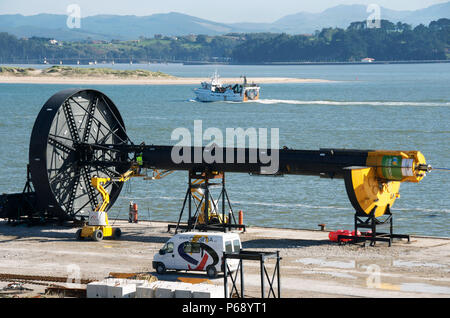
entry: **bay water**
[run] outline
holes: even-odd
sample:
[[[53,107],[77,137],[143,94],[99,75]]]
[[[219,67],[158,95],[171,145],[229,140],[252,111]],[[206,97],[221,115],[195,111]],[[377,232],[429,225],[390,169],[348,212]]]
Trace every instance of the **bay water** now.
[[[105,65],[109,67],[125,69],[146,69],[165,72],[175,76],[194,77],[209,77],[216,69],[222,77],[238,77],[245,74],[251,82],[252,77],[290,77],[324,79],[332,81],[321,83],[261,84],[261,100],[247,103],[201,103],[196,101],[193,91],[198,85],[94,85],[82,87],[98,89],[111,98],[123,116],[129,136],[136,143],[172,145],[178,141],[170,139],[173,129],[184,127],[193,132],[194,120],[202,120],[203,128],[216,127],[225,132],[225,128],[279,128],[280,145],[296,149],[344,148],[352,149],[419,150],[424,154],[428,163],[435,167],[450,168],[450,64],[442,64],[368,65],[238,66],[211,65],[193,66],[155,64],[149,65]],[[227,174],[227,190],[235,212],[244,210],[244,224],[271,227],[317,229],[318,223],[325,223],[329,229],[352,229],[354,212],[347,197],[343,180],[332,180],[306,176],[255,177],[244,174]],[[16,84],[0,84],[0,193],[22,192],[25,181],[28,158],[29,139],[35,118],[46,100],[58,91],[76,85]],[[419,184],[402,183],[399,197],[393,208],[395,232],[450,237],[450,171],[434,170]],[[129,200],[139,203],[139,219],[177,221],[187,187],[187,172],[176,172],[161,180],[147,181],[136,178],[128,182],[110,212],[110,220],[127,217]]]

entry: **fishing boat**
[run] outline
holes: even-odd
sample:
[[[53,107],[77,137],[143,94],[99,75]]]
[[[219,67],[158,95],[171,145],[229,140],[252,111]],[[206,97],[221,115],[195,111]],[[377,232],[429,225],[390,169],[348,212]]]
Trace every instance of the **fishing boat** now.
[[[243,83],[239,83],[223,85],[220,80],[219,76],[216,72],[211,78],[211,82],[202,82],[201,87],[194,90],[197,100],[203,102],[227,101],[238,102],[244,102],[254,100],[259,100],[260,88],[257,84],[252,83],[248,83],[246,76],[241,76],[243,79]]]

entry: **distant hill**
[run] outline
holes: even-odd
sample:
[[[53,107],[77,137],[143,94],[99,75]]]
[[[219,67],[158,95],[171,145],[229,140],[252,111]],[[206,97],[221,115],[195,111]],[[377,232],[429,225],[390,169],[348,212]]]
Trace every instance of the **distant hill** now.
[[[67,19],[67,15],[40,14],[31,16],[15,15],[0,15],[0,32],[6,32],[21,37],[30,37],[35,36],[51,38],[70,41],[91,39],[100,40],[126,40],[137,39],[142,36],[147,37],[152,37],[156,34],[160,34],[168,36],[195,34],[217,35],[227,33],[233,30],[230,26],[174,12],[165,14],[156,14],[148,16],[99,15],[86,17],[81,19],[81,28],[69,29],[66,24]]]
[[[38,37],[18,38],[5,32],[0,32],[0,62],[7,64],[17,64],[40,63],[69,65],[74,64],[135,63],[161,62],[186,63],[238,63],[242,64],[308,62],[360,62],[363,58],[370,57],[378,61],[437,61],[449,60],[448,49],[450,45],[450,19],[442,18],[427,25],[413,28],[403,23],[395,24],[386,20],[381,20],[380,28],[375,29],[367,28],[364,22],[353,22],[346,28],[325,28],[313,35],[277,33],[260,33],[230,34],[210,36],[204,35],[189,35],[172,37],[162,36],[126,41],[88,41],[84,42],[68,41],[56,41]],[[22,71],[16,71],[17,75],[21,75]]]
[[[328,9],[320,13],[312,13],[302,12],[286,16],[272,23],[236,23],[230,24],[220,23],[180,13],[157,14],[146,16],[99,15],[82,18],[80,29],[69,29],[66,25],[67,15],[41,14],[30,16],[16,15],[0,15],[0,32],[6,32],[21,37],[30,37],[34,36],[52,38],[60,40],[76,41],[89,39],[98,40],[127,40],[136,39],[142,36],[147,37],[152,37],[156,34],[171,36],[194,34],[217,35],[233,32],[242,32],[246,33],[261,32],[287,33],[292,34],[311,33],[326,27],[346,27],[353,21],[364,21],[370,14],[366,12],[367,6],[363,5],[340,5]],[[413,25],[424,24],[428,25],[432,21],[441,18],[450,17],[450,2],[446,2],[415,11],[400,11],[381,8],[381,18],[395,22],[399,21]]]
[[[110,38],[110,34],[107,30],[101,29],[96,30],[105,30],[101,33],[93,32],[86,28],[76,29],[69,29],[66,24],[67,19],[66,15],[45,14],[41,14],[30,16],[16,15],[0,15],[0,32],[7,32],[18,37],[30,37],[34,36],[39,37],[54,38],[60,40],[65,40],[69,41],[78,40],[82,40],[90,38],[100,40],[106,40]]]
[[[340,5],[328,9],[320,13],[310,13],[302,12],[295,14],[286,16],[269,25],[269,29],[278,29],[290,34],[301,33],[311,33],[326,27],[337,27],[346,28],[351,22],[358,21],[364,21],[371,14],[367,12],[367,6],[363,5]],[[450,2],[434,5],[427,8],[414,11],[402,11],[392,10],[381,7],[380,10],[381,19],[388,20],[395,23],[400,21],[404,23],[415,25],[423,24],[428,25],[431,21],[450,17]]]

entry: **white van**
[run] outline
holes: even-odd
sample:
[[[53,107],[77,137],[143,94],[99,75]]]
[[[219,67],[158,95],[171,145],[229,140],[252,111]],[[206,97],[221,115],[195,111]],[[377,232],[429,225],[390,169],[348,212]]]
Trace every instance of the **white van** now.
[[[210,278],[216,277],[218,272],[223,272],[223,252],[232,253],[239,253],[242,247],[239,235],[236,233],[217,233],[195,232],[186,232],[174,235],[160,250],[158,254],[155,254],[152,265],[158,274],[163,274],[167,270],[205,271]],[[227,263],[231,271],[237,270],[239,260],[229,259]]]

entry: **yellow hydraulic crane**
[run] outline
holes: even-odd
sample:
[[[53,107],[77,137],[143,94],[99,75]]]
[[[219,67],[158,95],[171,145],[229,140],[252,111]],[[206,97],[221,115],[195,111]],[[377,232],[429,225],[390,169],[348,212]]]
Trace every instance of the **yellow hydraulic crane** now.
[[[90,212],[88,224],[81,229],[78,230],[76,234],[78,241],[89,237],[97,241],[101,241],[105,237],[112,237],[116,239],[121,236],[121,232],[120,228],[114,228],[109,225],[106,208],[110,202],[109,194],[103,186],[106,183],[110,181],[119,182],[125,182],[133,177],[140,176],[140,168],[138,165],[132,167],[132,168],[117,178],[110,178],[92,177],[91,182],[92,186],[102,195],[102,202],[97,206],[95,210]]]

